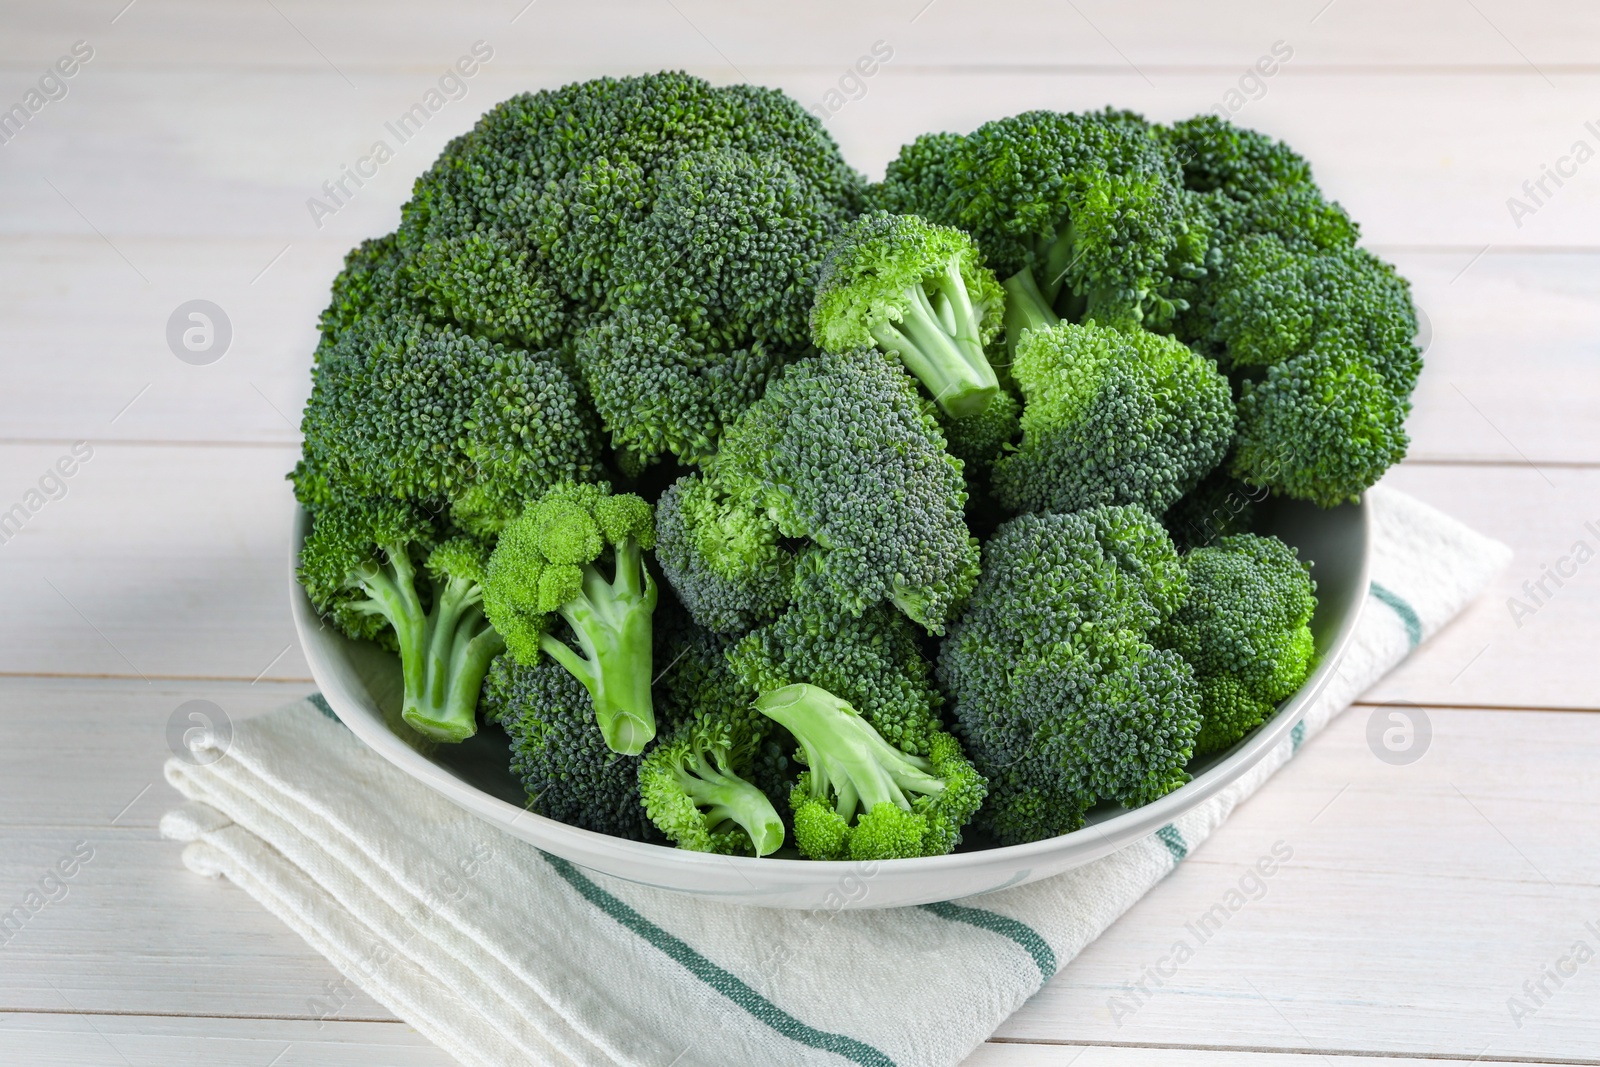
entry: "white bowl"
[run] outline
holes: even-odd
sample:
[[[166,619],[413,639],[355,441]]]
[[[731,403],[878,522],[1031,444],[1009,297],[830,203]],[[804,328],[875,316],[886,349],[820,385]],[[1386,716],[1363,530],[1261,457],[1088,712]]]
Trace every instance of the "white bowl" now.
[[[1192,781],[1153,803],[1131,810],[1107,804],[1091,813],[1087,826],[1070,834],[1026,844],[959,851],[945,856],[863,863],[717,856],[617,838],[571,826],[525,810],[502,733],[491,727],[462,745],[426,745],[399,720],[399,667],[394,655],[365,642],[351,641],[321,621],[290,570],[291,599],[298,633],[315,680],[328,704],[358,738],[416,780],[503,831],[583,867],[634,882],[726,902],[799,909],[881,908],[951,900],[1023,884],[1085,864],[1149,835],[1237,780],[1284,738],[1336,670],[1355,629],[1368,584],[1369,524],[1364,502],[1324,511],[1299,502],[1275,501],[1261,509],[1256,529],[1281,537],[1314,564],[1319,606],[1311,623],[1321,661],[1311,677],[1266,723],[1226,752],[1191,762]],[[298,513],[293,531],[294,560],[308,528],[307,515]]]

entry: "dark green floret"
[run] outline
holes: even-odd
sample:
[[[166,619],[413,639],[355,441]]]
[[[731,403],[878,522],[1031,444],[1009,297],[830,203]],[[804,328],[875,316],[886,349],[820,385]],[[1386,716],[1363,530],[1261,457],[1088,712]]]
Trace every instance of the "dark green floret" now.
[[[791,795],[795,842],[803,854],[817,860],[875,860],[945,854],[956,847],[963,827],[983,800],[986,785],[953,737],[935,728],[927,733],[927,758],[910,755],[885,741],[851,705],[816,685],[796,684],[763,693],[756,703],[757,709],[787,729],[799,742],[799,757],[805,766]]]
[[[1029,332],[1020,346],[1011,371],[1024,397],[1021,444],[995,462],[994,483],[997,498],[1012,511],[1073,511],[1090,505],[1136,503],[1160,514],[1224,459],[1234,432],[1234,413],[1228,382],[1211,362],[1175,340],[1138,329],[1121,330],[1092,325],[1063,324],[1052,329]]]
[[[972,239],[963,231],[930,223],[915,215],[895,215],[880,211],[860,216],[840,234],[823,266],[811,315],[811,336],[819,348],[835,352],[874,346],[900,361],[924,386],[946,414],[957,417],[981,414],[1000,388],[984,349],[1000,332],[1005,298],[992,273],[984,267]]]
[[[1226,749],[1271,715],[1277,703],[1296,692],[1308,676],[1316,655],[1309,623],[1316,606],[1315,585],[1295,550],[1276,538],[1242,534],[1221,538],[1210,546],[1195,549],[1183,558],[1191,585],[1188,599],[1156,632],[1155,642],[1178,652],[1193,668],[1200,686],[1202,723],[1195,745],[1196,756]]]
[[[989,780],[989,796],[977,819],[1003,843],[1019,843],[1064,834],[1080,827],[1089,808],[1106,800],[1137,807],[1182,785],[1200,726],[1199,692],[1192,669],[1177,653],[1155,647],[1150,634],[1182,604],[1188,592],[1187,573],[1168,537],[1151,514],[1136,506],[1103,506],[1071,514],[1025,515],[1004,524],[984,547],[984,572],[968,608],[941,647],[938,676],[952,701],[958,731],[977,770]]]
[[[655,544],[652,508],[633,494],[612,494],[607,484],[560,485],[529,504],[520,517],[503,531],[488,564],[483,598],[489,616],[517,661],[531,665],[547,654],[582,682],[591,695],[600,731],[613,751],[636,756],[655,735],[656,726],[651,694],[653,640],[652,617],[657,599],[656,585],[644,563],[644,553]],[[564,622],[577,649],[551,630],[558,619]],[[607,578],[603,568],[609,562],[612,575]]]
[[[482,701],[485,717],[500,724],[510,738],[511,768],[525,789],[528,810],[580,828],[634,840],[644,840],[650,835],[638,788],[639,757],[622,755],[609,748],[596,724],[595,706],[585,685],[558,663],[547,657],[525,666],[508,653],[495,658],[484,684]]]
[[[793,556],[793,597],[856,616],[886,600],[935,634],[963,601],[977,575],[977,547],[964,522],[965,491],[961,464],[946,452],[944,438],[911,379],[901,368],[871,351],[823,354],[789,365],[757,403],[725,431],[719,450],[704,466],[706,507],[686,507],[687,486],[677,508],[688,535],[681,541],[701,558],[701,570],[742,589],[765,588],[775,566],[766,546],[775,544]],[[763,522],[783,543],[758,530]]]
[[[656,558],[669,585],[698,625],[720,633],[741,633],[775,617],[789,604],[793,590],[793,556],[780,545],[781,535],[766,510],[747,501],[737,501],[720,491],[717,484],[696,474],[685,476],[665,490],[656,504],[657,541]]]
[[[381,499],[357,499],[328,504],[317,511],[312,530],[301,549],[299,577],[314,605],[350,636],[378,640],[400,653],[402,677],[402,718],[422,735],[437,741],[458,742],[477,732],[475,713],[481,684],[490,662],[505,646],[499,634],[487,623],[482,606],[487,551],[481,543],[462,535],[441,539],[428,519],[405,505]]]

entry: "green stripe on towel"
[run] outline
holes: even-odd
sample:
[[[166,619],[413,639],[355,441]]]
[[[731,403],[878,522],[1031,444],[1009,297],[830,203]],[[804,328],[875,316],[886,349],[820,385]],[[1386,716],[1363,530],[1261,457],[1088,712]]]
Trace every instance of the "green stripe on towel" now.
[[[1415,649],[1422,641],[1422,625],[1414,609],[1401,597],[1375,581],[1370,583],[1370,591],[1373,596],[1392,609],[1400,618],[1405,626],[1410,647]]]
[[[1053,976],[1058,966],[1056,956],[1045,939],[1030,927],[1020,921],[986,910],[961,906],[947,901],[922,905],[922,909],[950,921],[963,923],[1004,936],[1015,942],[1030,954],[1041,975],[1041,984]]]
[[[1181,832],[1172,824],[1167,824],[1156,831],[1156,835],[1167,848],[1172,855],[1175,862],[1180,862],[1187,857],[1188,847],[1182,836]]]
[[[585,898],[610,917],[655,947],[718,992],[781,1035],[800,1044],[836,1054],[863,1067],[895,1067],[894,1061],[877,1049],[849,1037],[818,1030],[799,1021],[763,997],[736,976],[710,961],[686,943],[655,924],[624,902],[597,885],[566,860],[547,853],[541,853],[556,871]]]

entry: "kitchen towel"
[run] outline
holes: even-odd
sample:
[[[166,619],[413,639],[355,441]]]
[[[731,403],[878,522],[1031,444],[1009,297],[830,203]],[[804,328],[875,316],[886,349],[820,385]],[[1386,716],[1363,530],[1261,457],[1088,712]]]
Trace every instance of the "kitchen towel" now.
[[[1466,606],[1509,559],[1510,550],[1403,494],[1377,487],[1367,495],[1375,530],[1370,589],[1354,640],[1331,682],[1286,739],[1239,781],[1145,840],[1057,877],[959,902],[888,910],[783,911],[710,902],[590,873],[504,834],[427,790],[369,750],[332,717],[318,695],[235,725],[230,744],[196,761],[169,760],[166,778],[189,800],[161,821],[164,835],[187,843],[182,856],[190,870],[232,880],[297,932],[354,983],[467,1067],[545,1064],[710,1067],[757,1064],[946,1067],[957,1064],[1062,967],[1175,867],[1339,712]],[[335,1018],[350,990],[331,989],[311,1006]]]

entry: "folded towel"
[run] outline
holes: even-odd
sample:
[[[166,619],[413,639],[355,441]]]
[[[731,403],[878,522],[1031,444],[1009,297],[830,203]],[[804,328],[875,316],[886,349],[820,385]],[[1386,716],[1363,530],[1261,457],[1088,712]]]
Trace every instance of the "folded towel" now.
[[[188,843],[182,857],[192,871],[235,881],[324,955],[351,981],[468,1067],[545,1064],[717,1067],[752,1064],[941,1067],[958,1063],[1067,962],[1169,872],[1337,713],[1461,610],[1508,560],[1509,550],[1401,493],[1375,488],[1368,497],[1376,530],[1369,602],[1337,674],[1289,737],[1240,781],[1144,841],[1067,874],[956,903],[879,911],[781,911],[704,901],[591,873],[501,833],[415,783],[365,747],[333,719],[318,696],[236,725],[227,749],[194,762],[169,760],[165,775],[189,801],[162,819],[163,834]],[[345,987],[312,999],[308,1010],[334,1018],[353,991]]]

